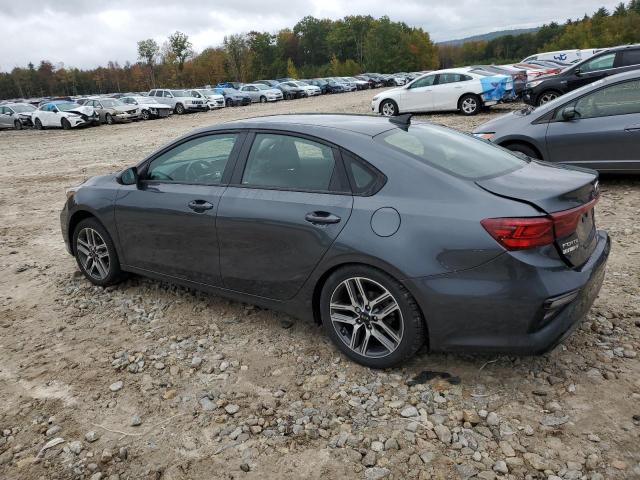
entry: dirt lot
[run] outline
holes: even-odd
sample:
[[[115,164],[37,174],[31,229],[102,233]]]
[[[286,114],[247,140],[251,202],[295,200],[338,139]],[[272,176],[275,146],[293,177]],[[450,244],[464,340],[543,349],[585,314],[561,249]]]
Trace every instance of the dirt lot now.
[[[408,366],[392,371],[371,371],[349,362],[334,349],[317,326],[254,307],[136,277],[115,288],[95,288],[79,276],[74,260],[66,254],[60,233],[58,214],[64,200],[64,189],[90,176],[110,172],[134,163],[164,143],[198,126],[254,115],[291,112],[367,112],[371,93],[363,92],[182,116],[163,120],[74,131],[0,131],[2,169],[0,174],[1,262],[0,295],[0,479],[241,479],[436,478],[585,479],[640,478],[640,178],[602,178],[603,198],[597,209],[597,223],[612,235],[613,248],[603,289],[583,326],[561,347],[545,356],[530,358],[419,354]],[[472,119],[453,114],[435,115],[429,119],[467,130],[510,107],[502,107]],[[423,371],[447,374],[410,386],[408,382]]]

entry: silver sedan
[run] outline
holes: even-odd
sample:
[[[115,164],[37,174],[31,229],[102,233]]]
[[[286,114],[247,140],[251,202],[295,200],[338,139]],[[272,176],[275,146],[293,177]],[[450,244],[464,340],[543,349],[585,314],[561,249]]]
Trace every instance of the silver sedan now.
[[[279,101],[283,99],[283,93],[278,89],[272,88],[262,84],[249,84],[241,86],[240,91],[250,96],[253,103],[259,102],[262,103]]]

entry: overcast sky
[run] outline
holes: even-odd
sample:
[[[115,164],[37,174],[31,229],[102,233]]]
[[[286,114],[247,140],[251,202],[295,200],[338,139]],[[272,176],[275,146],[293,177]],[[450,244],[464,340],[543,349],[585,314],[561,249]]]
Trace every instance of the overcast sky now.
[[[210,46],[220,45],[225,35],[253,30],[274,32],[285,27],[291,27],[306,15],[334,19],[353,14],[387,15],[392,19],[425,29],[436,42],[499,30],[537,26],[552,21],[564,22],[568,18],[578,18],[592,13],[603,5],[612,10],[619,0],[415,0],[239,0],[223,1],[185,0],[26,0],[20,1],[0,0],[0,24],[3,30],[0,45],[0,70],[7,71],[17,66],[24,66],[30,61],[37,65],[41,59],[82,68],[104,65],[110,60],[121,62],[137,60],[137,40],[152,37],[162,44],[168,35],[177,29],[189,35],[197,52]]]

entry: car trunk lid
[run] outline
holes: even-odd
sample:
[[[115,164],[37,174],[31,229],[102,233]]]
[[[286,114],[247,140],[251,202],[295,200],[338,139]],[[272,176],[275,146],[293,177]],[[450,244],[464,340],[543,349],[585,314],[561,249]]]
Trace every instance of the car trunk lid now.
[[[585,263],[595,248],[597,242],[594,215],[594,206],[599,196],[598,177],[597,172],[580,168],[548,164],[533,160],[524,167],[501,176],[475,181],[480,187],[496,195],[530,204],[554,221],[555,244],[562,258],[572,267],[578,267]]]

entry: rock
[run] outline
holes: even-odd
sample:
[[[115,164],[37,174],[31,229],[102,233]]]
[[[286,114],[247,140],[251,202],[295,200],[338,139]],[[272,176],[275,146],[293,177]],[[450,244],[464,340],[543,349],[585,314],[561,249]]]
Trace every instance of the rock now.
[[[499,460],[494,464],[493,469],[495,471],[502,474],[508,474],[509,470],[505,461],[501,460]]]
[[[466,465],[462,464],[464,465],[456,465],[456,469],[460,478],[463,480],[466,480],[477,475],[478,471],[474,466],[470,465]]]
[[[384,449],[387,450],[399,450],[399,445],[396,439],[394,438],[388,438],[384,445]]]
[[[115,382],[109,386],[110,391],[115,392],[116,392],[122,389],[123,387],[123,381],[118,381],[116,382]]]
[[[51,440],[44,444],[44,445],[38,453],[36,457],[39,458],[43,456],[47,450],[56,446],[62,443],[64,443],[64,439],[60,437],[58,437]]]
[[[168,400],[170,400],[176,397],[177,393],[178,392],[174,389],[168,389],[163,395],[163,399]]]
[[[47,430],[45,434],[48,437],[52,436],[59,432],[62,428],[60,426],[56,425],[54,425]]]
[[[231,415],[233,415],[237,413],[240,409],[240,408],[238,405],[234,404],[229,404],[224,407],[224,408],[227,413]]]
[[[491,426],[497,426],[499,423],[499,419],[498,415],[494,412],[491,412],[487,414],[486,420],[487,424]]]
[[[243,463],[240,465],[240,469],[244,472],[248,472],[250,471],[250,467],[249,464],[245,463]]]
[[[4,465],[10,463],[13,458],[13,454],[11,450],[8,450],[1,454],[0,455],[0,465]]]
[[[481,472],[477,474],[477,478],[483,480],[495,480],[496,476],[494,472],[492,471],[487,470]]]
[[[569,421],[569,417],[567,416],[545,415],[540,421],[541,425],[552,427],[563,425]]]
[[[377,452],[382,452],[384,449],[384,445],[382,442],[378,441],[373,441],[370,447],[372,451]]]
[[[623,461],[619,460],[615,460],[611,462],[611,466],[614,468],[618,470],[626,470],[627,466],[627,464]]]
[[[100,461],[104,464],[108,463],[112,460],[113,456],[112,452],[108,449],[104,449],[101,455]]]
[[[419,454],[419,455],[422,461],[426,464],[428,464],[432,462],[436,457],[436,452],[426,451]]]
[[[374,467],[365,469],[365,480],[380,480],[388,477],[391,473],[389,469],[378,467]]]
[[[500,440],[499,445],[502,451],[506,457],[513,457],[515,456],[515,452],[512,446],[506,441],[501,441]]]
[[[373,450],[368,450],[366,454],[362,459],[362,464],[366,467],[371,467],[375,466],[376,462],[376,454]]]
[[[95,472],[90,478],[90,480],[101,480],[103,478],[103,474],[100,472]]]
[[[135,415],[135,414],[131,417],[130,424],[132,426],[137,426],[141,425],[142,421],[139,415]]]
[[[474,410],[463,410],[463,420],[472,424],[473,425],[480,423],[480,417],[476,411]]]
[[[163,370],[165,368],[165,364],[162,362],[159,361],[154,363],[154,368],[158,370]]]
[[[437,425],[433,428],[439,440],[445,444],[447,444],[451,443],[452,436],[450,431],[449,428],[443,425]]]
[[[542,471],[551,469],[551,466],[548,461],[539,455],[531,452],[526,452],[523,456],[526,462],[533,468],[537,470]]]
[[[191,363],[191,367],[194,368],[199,368],[201,365],[203,361],[202,357],[194,356],[192,359]]]
[[[77,455],[81,453],[83,446],[81,441],[73,441],[68,444],[69,450],[73,453]]]
[[[403,400],[395,400],[388,403],[389,408],[398,409],[402,407],[405,403]]]
[[[202,397],[199,402],[201,406],[204,411],[211,411],[216,410],[217,407],[216,404],[207,397]]]
[[[588,435],[588,440],[589,440],[596,443],[601,441],[600,437],[597,434],[591,433],[589,434]]]
[[[472,459],[473,457],[474,461],[479,462],[482,460],[482,456],[480,452],[479,451],[475,451],[472,456]]]
[[[401,416],[407,418],[414,417],[418,416],[418,410],[413,406],[406,406],[400,413]]]

